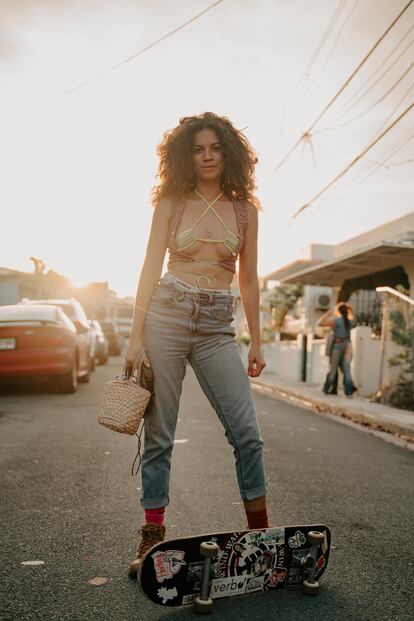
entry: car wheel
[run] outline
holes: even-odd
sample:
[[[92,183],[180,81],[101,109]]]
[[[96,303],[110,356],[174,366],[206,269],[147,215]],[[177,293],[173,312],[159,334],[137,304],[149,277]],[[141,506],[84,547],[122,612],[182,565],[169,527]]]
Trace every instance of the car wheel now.
[[[63,375],[59,379],[59,385],[61,393],[75,393],[77,389],[78,380],[77,375],[77,366],[76,362],[74,362],[69,372]]]
[[[90,381],[91,373],[91,363],[89,357],[87,366],[88,370],[87,373],[86,373],[79,378],[79,382],[83,383],[87,383]]]

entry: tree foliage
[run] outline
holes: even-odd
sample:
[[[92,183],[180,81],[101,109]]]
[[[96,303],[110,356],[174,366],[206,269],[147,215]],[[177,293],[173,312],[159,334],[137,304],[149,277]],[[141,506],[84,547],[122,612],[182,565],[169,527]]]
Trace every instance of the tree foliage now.
[[[303,296],[303,285],[299,283],[295,283],[293,284],[283,284],[275,287],[270,291],[262,305],[262,310],[270,310],[272,318],[272,328],[276,331],[280,331],[287,313],[296,305],[298,299]]]
[[[389,393],[388,400],[390,404],[401,408],[414,410],[414,376],[413,372],[414,366],[414,312],[409,309],[403,309],[397,308],[390,311],[389,317],[391,326],[390,331],[392,340],[399,346],[399,350],[397,354],[388,360],[389,367],[398,367],[398,372],[397,381]]]

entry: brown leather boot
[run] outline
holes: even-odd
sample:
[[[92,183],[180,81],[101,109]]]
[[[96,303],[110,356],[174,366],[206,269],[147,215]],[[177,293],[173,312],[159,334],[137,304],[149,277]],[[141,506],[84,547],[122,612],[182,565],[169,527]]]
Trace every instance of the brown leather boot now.
[[[164,540],[166,529],[165,525],[158,525],[153,523],[149,523],[142,526],[139,532],[141,539],[135,558],[130,565],[129,574],[132,578],[136,578],[141,565],[142,559],[146,552],[154,545]]]

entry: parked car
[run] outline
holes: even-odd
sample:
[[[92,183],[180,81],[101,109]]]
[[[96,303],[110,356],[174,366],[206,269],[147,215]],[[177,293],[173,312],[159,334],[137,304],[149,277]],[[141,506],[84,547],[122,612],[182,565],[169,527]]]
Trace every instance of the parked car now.
[[[90,322],[93,332],[95,340],[95,360],[98,360],[99,364],[103,365],[107,363],[108,359],[108,348],[109,350],[108,342],[103,332],[99,321],[95,320],[90,320]]]
[[[120,334],[116,325],[113,321],[100,321],[100,325],[105,336],[108,341],[108,352],[110,356],[115,355],[120,355],[122,351],[123,345],[123,338],[121,334]]]
[[[94,361],[95,359],[95,341],[89,321],[83,308],[79,301],[74,298],[66,299],[55,299],[31,300],[24,298],[21,303],[28,304],[51,304],[60,307],[73,322],[80,339],[82,339],[89,352],[89,370],[93,371],[95,367]],[[89,381],[89,376],[84,381]]]
[[[85,379],[89,374],[89,350],[85,343],[79,336],[73,323],[60,307],[51,305],[29,304],[12,305],[0,306],[0,379],[4,381],[15,378],[36,377],[53,378],[62,392],[71,393],[76,391],[78,379]]]

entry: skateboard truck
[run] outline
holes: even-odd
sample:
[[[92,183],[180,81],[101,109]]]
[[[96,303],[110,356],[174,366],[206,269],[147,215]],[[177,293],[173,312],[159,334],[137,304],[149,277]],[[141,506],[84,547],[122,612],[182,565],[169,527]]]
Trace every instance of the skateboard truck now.
[[[213,602],[209,595],[211,567],[212,559],[217,555],[220,548],[217,544],[212,541],[206,541],[200,543],[200,553],[203,558],[203,564],[201,574],[201,593],[195,600],[195,605],[196,611],[202,614],[211,613]]]
[[[295,556],[295,560],[302,566],[306,573],[306,577],[303,583],[303,589],[306,594],[311,595],[317,595],[319,588],[319,582],[314,579],[317,559],[318,559],[318,552],[324,541],[324,534],[318,531],[310,531],[307,535],[307,541],[311,546],[309,553],[305,556],[300,558]]]

